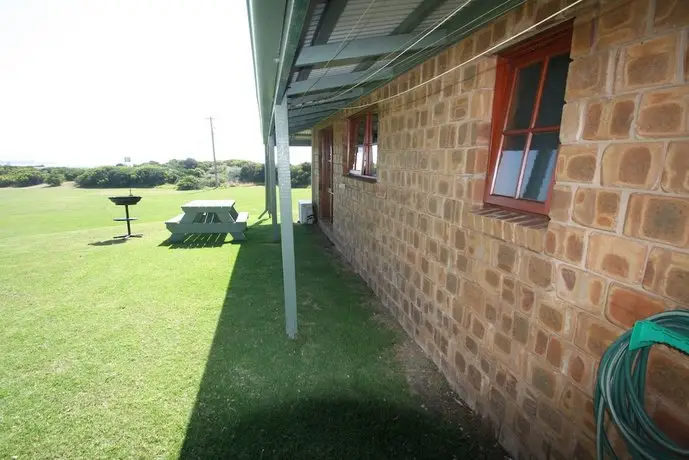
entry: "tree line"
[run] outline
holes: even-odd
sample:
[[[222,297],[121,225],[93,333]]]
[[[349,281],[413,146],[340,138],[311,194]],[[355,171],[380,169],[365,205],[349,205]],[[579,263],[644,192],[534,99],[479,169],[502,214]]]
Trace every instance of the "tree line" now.
[[[38,167],[0,166],[0,187],[23,187],[42,184],[56,186],[65,181],[74,181],[75,185],[82,188],[131,188],[154,187],[166,184],[174,184],[178,190],[190,190],[216,186],[214,162],[208,161],[198,161],[192,158],[181,160],[171,160],[165,163],[159,163],[154,161],[134,166],[117,165],[90,168]],[[218,162],[218,177],[220,186],[233,186],[239,184],[265,184],[265,164],[244,160],[227,160]],[[308,187],[311,182],[311,163],[302,163],[297,165],[291,165],[291,187]]]

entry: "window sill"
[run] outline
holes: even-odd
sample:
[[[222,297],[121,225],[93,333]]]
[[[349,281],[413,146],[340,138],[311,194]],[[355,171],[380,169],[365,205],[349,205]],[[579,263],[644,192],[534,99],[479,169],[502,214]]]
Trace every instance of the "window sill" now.
[[[527,212],[499,207],[492,205],[485,204],[474,208],[468,212],[466,225],[471,228],[494,237],[529,249],[538,252],[544,252],[545,236],[550,220],[548,216],[533,214]]]
[[[549,220],[548,216],[536,214],[525,211],[507,208],[489,204],[484,204],[484,205],[476,207],[471,210],[471,213],[475,215],[492,218],[514,223],[523,226],[532,228],[547,227]]]
[[[519,200],[512,198],[496,195],[488,195],[484,197],[483,206],[497,208],[504,211],[510,211],[523,214],[521,215],[534,215],[543,217],[546,213],[547,215],[545,202],[540,202],[524,200]]]
[[[377,182],[377,177],[373,176],[367,176],[354,173],[350,172],[345,176],[353,179],[371,183],[373,183]]]

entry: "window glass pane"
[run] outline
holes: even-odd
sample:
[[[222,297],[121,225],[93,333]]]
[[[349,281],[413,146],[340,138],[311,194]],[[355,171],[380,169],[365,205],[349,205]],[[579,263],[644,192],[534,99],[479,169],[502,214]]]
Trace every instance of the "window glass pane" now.
[[[369,173],[372,177],[377,175],[377,152],[378,130],[378,114],[374,112],[371,116],[372,133],[371,134],[372,143],[371,150],[371,163]]]
[[[362,171],[363,167],[363,145],[358,145],[357,148],[355,155],[354,170],[360,173]]]
[[[372,159],[371,172],[370,171],[371,176],[377,176],[377,145],[373,143],[372,147],[372,151],[371,155]]]
[[[365,117],[359,117],[350,119],[354,126],[353,130],[354,138],[354,142],[350,166],[351,170],[360,174],[362,171],[364,154],[363,156],[365,133]]]
[[[547,197],[555,164],[559,142],[559,132],[549,132],[549,133],[534,134],[527,157],[521,191],[520,192],[520,198],[544,202]]]
[[[358,118],[356,122],[357,124],[357,145],[362,145],[364,144],[365,134],[365,117],[361,117],[363,118]]]
[[[507,129],[523,129],[529,127],[537,94],[543,60],[520,69],[517,72],[516,81],[507,125]]]
[[[503,145],[503,149],[501,153],[498,166],[495,175],[495,180],[492,194],[513,197],[515,197],[520,173],[523,153],[526,143],[526,135],[505,136]]]
[[[373,112],[372,117],[372,144],[377,144],[378,138],[378,114]]]
[[[548,63],[543,91],[536,124],[537,127],[548,126],[559,126],[561,121],[562,111],[565,102],[564,97],[568,70],[570,61],[569,53],[556,56],[551,58]]]

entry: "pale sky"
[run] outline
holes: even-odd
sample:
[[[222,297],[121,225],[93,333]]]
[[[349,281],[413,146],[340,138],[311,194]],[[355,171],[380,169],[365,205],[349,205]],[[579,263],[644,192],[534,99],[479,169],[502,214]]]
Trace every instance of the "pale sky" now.
[[[263,162],[263,148],[260,134],[245,0],[0,0],[0,162],[14,161],[83,166],[119,163],[127,155],[136,163],[191,157],[201,160],[212,160],[208,116],[214,116],[217,159],[243,158]],[[310,148],[292,148],[291,162],[310,161]]]

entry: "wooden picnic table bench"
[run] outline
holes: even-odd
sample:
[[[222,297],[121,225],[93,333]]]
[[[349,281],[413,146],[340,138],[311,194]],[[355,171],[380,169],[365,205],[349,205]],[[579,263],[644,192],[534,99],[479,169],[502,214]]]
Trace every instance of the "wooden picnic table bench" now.
[[[245,240],[244,230],[246,231],[249,212],[236,212],[234,200],[195,200],[182,205],[183,212],[165,222],[167,228],[172,234],[170,238],[170,242],[179,242],[184,240],[187,234],[206,234],[227,233],[231,234],[234,240]]]

